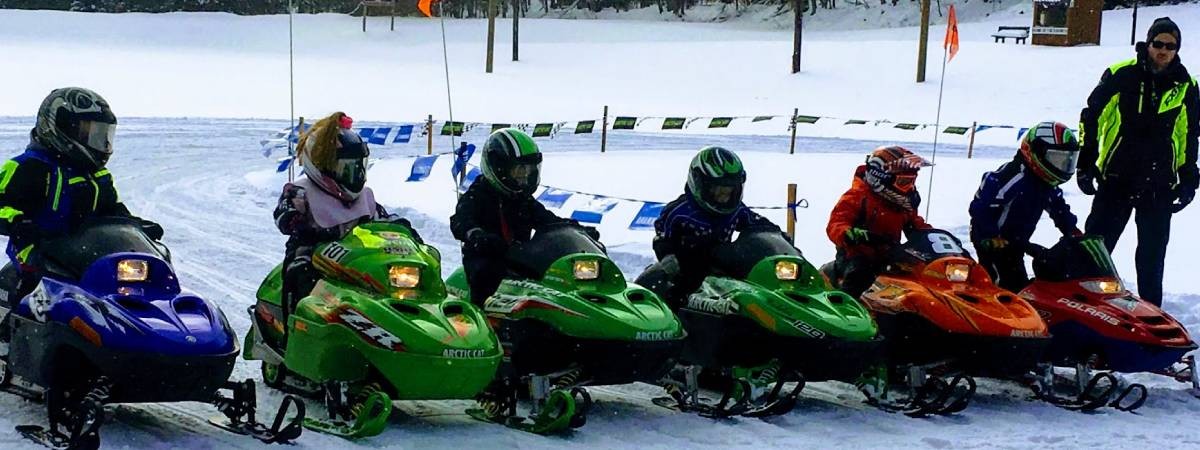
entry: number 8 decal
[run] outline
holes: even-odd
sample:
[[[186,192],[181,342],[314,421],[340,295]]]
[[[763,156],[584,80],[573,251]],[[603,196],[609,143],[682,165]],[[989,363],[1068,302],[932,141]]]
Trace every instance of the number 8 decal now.
[[[964,253],[962,249],[956,241],[950,236],[946,234],[935,233],[927,235],[932,247],[932,249],[935,253],[944,254],[959,254]]]

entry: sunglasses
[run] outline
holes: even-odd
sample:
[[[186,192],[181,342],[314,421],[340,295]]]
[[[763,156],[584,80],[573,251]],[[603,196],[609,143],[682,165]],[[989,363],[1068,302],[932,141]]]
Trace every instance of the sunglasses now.
[[[1171,43],[1155,40],[1151,42],[1151,46],[1156,49],[1161,49],[1166,48],[1167,50],[1174,51],[1178,49],[1179,45],[1176,43]]]

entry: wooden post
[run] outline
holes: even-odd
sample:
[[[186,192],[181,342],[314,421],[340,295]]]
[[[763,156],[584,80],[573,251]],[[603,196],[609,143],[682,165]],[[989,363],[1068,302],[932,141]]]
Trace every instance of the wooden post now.
[[[795,108],[793,115],[791,118],[791,123],[790,127],[791,135],[789,154],[794,154],[796,141],[798,108]]]
[[[787,211],[786,230],[792,244],[795,244],[795,231],[796,215],[795,206],[797,199],[797,184],[793,183],[789,183],[787,186]]]
[[[608,107],[606,104],[604,107],[602,123],[602,130],[601,151],[603,154],[606,150],[607,128]]]
[[[917,71],[916,80],[919,83],[924,82],[926,78],[925,73],[926,66],[929,34],[930,4],[930,0],[921,0],[921,15],[920,30]]]
[[[433,143],[433,121],[431,113],[427,118],[426,128],[427,130],[427,155],[432,155]]]
[[[363,10],[362,15],[362,30],[365,34],[366,31],[367,19],[369,7],[364,1],[361,4]]]
[[[803,14],[801,7],[803,0],[793,0],[794,18],[794,33],[792,63],[791,73],[797,73],[801,71],[802,28]]]
[[[485,73],[493,73],[494,40],[495,34],[496,0],[488,0],[487,4],[488,12],[488,26],[486,52],[486,62]]]
[[[289,182],[294,181],[294,168],[297,161],[297,156],[295,153],[299,151],[298,147],[291,150],[292,161],[289,165]],[[299,117],[299,119],[296,131],[297,137],[297,143],[298,143],[300,134],[304,127],[304,117]],[[291,148],[290,139],[290,135],[289,138],[289,145]]]
[[[518,53],[519,55],[518,47],[519,37],[519,18],[521,14],[521,0],[513,0],[513,22],[512,45],[512,61],[516,62],[519,60]]]
[[[396,4],[396,0],[392,0],[392,6],[390,14],[391,16],[391,31],[395,31],[395,26]]]
[[[973,153],[973,147],[977,125],[977,121],[973,122],[969,138],[968,153],[967,158],[970,159]]]
[[[1135,45],[1136,41],[1137,20],[1138,14],[1138,1],[1134,0],[1134,8],[1132,14],[1131,34],[1130,41],[1130,45]]]

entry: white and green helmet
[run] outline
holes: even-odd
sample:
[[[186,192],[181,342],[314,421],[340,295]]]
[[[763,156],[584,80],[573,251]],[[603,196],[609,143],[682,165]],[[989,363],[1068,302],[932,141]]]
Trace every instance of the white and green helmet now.
[[[542,155],[533,139],[527,134],[515,128],[505,128],[493,132],[484,143],[481,167],[483,177],[494,187],[508,195],[531,195],[537,188],[540,182],[540,165],[542,161]]]
[[[740,158],[733,152],[721,147],[711,146],[702,149],[690,162],[687,190],[696,203],[711,213],[725,215],[734,213],[741,204],[743,193],[743,186],[746,180],[746,172]]]

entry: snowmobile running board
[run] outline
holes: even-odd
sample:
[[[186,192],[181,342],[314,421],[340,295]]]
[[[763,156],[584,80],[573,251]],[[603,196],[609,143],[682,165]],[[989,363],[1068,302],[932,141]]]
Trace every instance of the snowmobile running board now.
[[[501,387],[503,393],[481,394],[480,401],[481,407],[468,409],[467,414],[476,420],[503,425],[507,427],[540,435],[549,435],[580,427],[586,423],[587,411],[591,408],[592,400],[590,395],[579,383],[580,374],[578,369],[569,369],[564,371],[546,375],[530,375],[527,379],[531,405],[530,413],[524,417],[516,415],[517,398],[516,390],[507,384]]]
[[[701,366],[689,365],[682,367],[683,380],[666,378],[661,383],[670,396],[653,398],[652,402],[659,406],[681,412],[695,412],[704,417],[722,419],[738,416],[761,418],[785,414],[791,411],[796,405],[799,395],[806,385],[804,377],[798,373],[793,373],[797,385],[790,390],[784,391],[785,377],[778,375],[775,371],[775,379],[769,391],[759,399],[752,400],[754,388],[748,381],[741,379],[734,379],[731,387],[722,393],[722,399],[715,403],[701,396],[698,381]]]
[[[932,415],[948,415],[960,412],[968,406],[976,390],[977,384],[973,377],[966,374],[955,374],[948,382],[946,378],[929,374],[929,369],[943,366],[939,364],[907,366],[907,384],[913,395],[906,399],[896,400],[881,398],[864,387],[860,389],[866,398],[866,404],[888,412],[897,412],[915,418],[920,418]]]
[[[1047,365],[1041,369],[1043,373],[1030,387],[1037,398],[1053,405],[1067,410],[1089,412],[1105,407],[1111,407],[1120,411],[1131,412],[1141,407],[1148,398],[1148,390],[1144,385],[1137,383],[1128,383],[1116,374],[1111,372],[1099,372],[1094,375],[1088,365],[1078,364],[1074,380],[1069,380],[1075,387],[1075,398],[1066,398],[1055,395],[1055,381],[1059,378],[1053,372],[1053,366]]]

